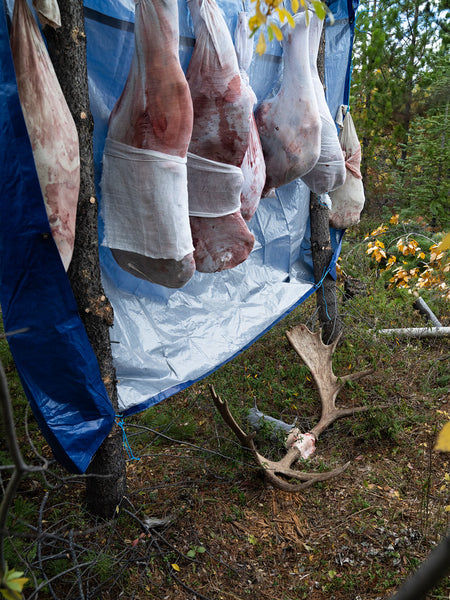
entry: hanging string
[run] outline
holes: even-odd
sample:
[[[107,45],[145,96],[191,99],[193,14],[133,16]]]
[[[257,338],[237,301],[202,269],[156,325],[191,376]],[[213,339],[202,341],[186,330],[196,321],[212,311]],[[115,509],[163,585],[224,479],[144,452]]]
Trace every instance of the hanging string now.
[[[317,200],[320,206],[330,209],[331,209],[331,200],[328,194],[326,193],[317,196]]]
[[[139,461],[141,459],[138,457],[134,456],[133,452],[128,440],[125,428],[125,424],[124,422],[123,415],[118,414],[120,415],[115,415],[116,417],[116,424],[122,429],[123,439],[123,443],[128,455],[129,459],[131,460],[135,460]]]
[[[338,256],[340,252],[342,241],[345,230],[343,230],[340,235],[340,239],[339,240],[336,248],[334,251],[330,261],[328,265],[324,270],[321,278],[318,282],[314,284],[314,290],[316,291],[323,285],[324,281],[328,274],[330,274],[332,267],[336,264]],[[324,303],[325,305],[325,309],[329,322],[331,319],[328,312],[327,305],[325,297],[324,289],[322,289]],[[334,279],[336,278],[331,275]]]
[[[333,264],[333,260],[331,260],[329,265],[325,268],[324,269],[321,279],[316,283],[315,283],[314,287],[316,291],[321,287],[322,287],[322,293],[323,299],[325,306],[325,311],[329,321],[331,321],[331,317],[329,315],[327,307],[327,303],[325,297],[325,292],[323,288],[323,283],[325,279],[329,273],[331,269],[331,265]]]

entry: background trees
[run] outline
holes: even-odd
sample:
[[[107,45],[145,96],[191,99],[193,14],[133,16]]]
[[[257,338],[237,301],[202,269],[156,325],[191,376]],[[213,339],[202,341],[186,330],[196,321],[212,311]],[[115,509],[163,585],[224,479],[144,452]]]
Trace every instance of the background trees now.
[[[363,155],[362,170],[365,183],[369,211],[376,212],[386,204],[407,210],[413,201],[416,208],[421,207],[435,225],[447,226],[450,217],[445,207],[448,196],[448,165],[449,148],[448,95],[449,89],[448,66],[448,10],[439,1],[404,0],[394,3],[384,0],[369,0],[361,3],[355,32],[354,63],[351,97],[354,119],[361,139]]]

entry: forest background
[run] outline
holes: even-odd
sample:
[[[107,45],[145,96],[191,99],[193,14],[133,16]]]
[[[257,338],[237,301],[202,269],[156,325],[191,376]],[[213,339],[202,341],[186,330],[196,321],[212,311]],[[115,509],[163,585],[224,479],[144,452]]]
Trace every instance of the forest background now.
[[[318,456],[303,466],[314,471],[328,470],[351,460],[352,466],[339,478],[293,495],[264,487],[254,466],[216,415],[207,389],[210,383],[228,401],[237,419],[246,424],[246,413],[254,403],[265,413],[289,423],[296,419],[306,432],[318,419],[317,395],[307,368],[292,353],[284,332],[302,321],[314,326],[315,300],[308,301],[234,361],[203,381],[127,423],[129,493],[120,513],[108,522],[93,518],[83,510],[83,479],[67,475],[56,465],[30,414],[6,342],[0,339],[1,359],[7,373],[19,441],[27,463],[41,465],[44,458],[47,468],[24,478],[9,515],[4,555],[17,577],[27,599],[93,599],[140,598],[188,599],[265,598],[326,600],[374,600],[388,597],[433,549],[450,524],[450,469],[447,456],[433,450],[439,430],[450,418],[448,339],[375,338],[372,332],[384,327],[416,327],[423,319],[411,305],[420,294],[445,326],[450,325],[449,252],[436,252],[450,225],[449,186],[449,32],[447,2],[433,2],[376,0],[360,4],[356,23],[350,107],[362,145],[366,205],[360,225],[347,231],[342,249],[337,290],[345,331],[334,360],[337,374],[373,366],[377,370],[361,383],[345,386],[342,403],[372,405],[375,410],[337,422],[320,441]],[[280,457],[280,447],[263,431],[258,438],[259,447],[267,456]],[[428,598],[448,598],[450,583],[448,577],[435,586]],[[1,441],[1,464],[11,464],[9,450]],[[3,492],[8,481],[7,469],[0,471]]]

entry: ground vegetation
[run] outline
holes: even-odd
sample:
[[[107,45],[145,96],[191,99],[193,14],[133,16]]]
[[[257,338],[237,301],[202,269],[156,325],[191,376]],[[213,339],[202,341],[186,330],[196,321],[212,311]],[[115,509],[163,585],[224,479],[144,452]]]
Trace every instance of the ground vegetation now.
[[[9,512],[3,549],[8,567],[28,579],[23,591],[26,599],[197,599],[257,599],[371,600],[388,598],[439,542],[448,529],[450,512],[450,468],[448,454],[433,450],[439,432],[450,419],[449,372],[450,345],[447,338],[408,339],[375,335],[380,328],[426,325],[425,318],[412,307],[417,288],[390,285],[368,245],[380,223],[363,219],[362,224],[347,234],[342,250],[337,288],[344,333],[334,355],[334,369],[337,376],[374,366],[375,371],[360,381],[347,384],[337,402],[343,406],[366,404],[372,409],[335,422],[319,439],[316,455],[299,466],[302,470],[326,471],[351,461],[343,475],[293,494],[268,487],[261,473],[221,420],[210,398],[209,384],[229,403],[236,419],[248,432],[247,413],[254,404],[264,413],[309,431],[320,418],[320,405],[311,375],[287,341],[286,331],[301,322],[316,328],[317,315],[314,297],[310,298],[237,358],[181,393],[126,421],[128,491],[112,519],[93,518],[84,507],[84,478],[69,475],[57,466],[28,409],[13,362],[4,340],[0,341],[1,359],[7,374],[19,442],[26,464],[42,465],[42,456],[49,463],[46,471],[25,474]],[[450,325],[450,307],[439,286],[418,289],[444,326]],[[256,436],[259,451],[274,460],[286,451],[266,426]],[[403,224],[403,237],[419,239],[419,233],[438,241],[439,235],[422,219]],[[1,442],[1,478],[3,492],[9,480],[11,459],[7,446]],[[429,600],[448,597],[450,579],[443,579],[428,596]]]

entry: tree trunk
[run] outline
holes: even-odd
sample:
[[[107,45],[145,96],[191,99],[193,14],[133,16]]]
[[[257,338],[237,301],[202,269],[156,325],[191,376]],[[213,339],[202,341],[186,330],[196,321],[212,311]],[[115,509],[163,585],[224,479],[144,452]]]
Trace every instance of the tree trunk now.
[[[68,275],[81,317],[91,344],[97,357],[103,381],[115,411],[118,412],[116,380],[112,357],[109,330],[113,322],[113,310],[102,288],[98,251],[97,206],[95,191],[93,150],[93,119],[90,111],[86,59],[86,37],[84,31],[84,17],[82,0],[59,0],[62,27],[56,31],[46,25],[44,30],[51,58],[62,89],[78,130],[80,149],[81,177],[74,252]],[[115,424],[111,432],[97,452],[88,469],[89,476],[86,480],[86,500],[88,508],[92,513],[104,517],[111,517],[126,491],[126,472],[121,429]]]
[[[405,161],[407,157],[410,125],[412,116],[412,108],[414,84],[414,79],[413,74],[406,71],[405,76],[406,82],[405,99],[404,108],[402,112],[402,123],[404,132],[402,141],[401,160]],[[416,54],[417,38],[419,15],[419,8],[418,4],[415,4],[414,9],[414,16],[412,24],[410,25],[411,37],[410,47],[412,51],[412,55],[411,60],[414,61]]]
[[[316,283],[320,282],[330,263],[333,253],[330,236],[329,223],[329,210],[327,206],[319,201],[319,197],[310,191],[310,217],[311,243],[314,277]],[[342,330],[342,322],[339,315],[336,294],[336,287],[335,280],[328,273],[316,293],[316,301],[319,312],[319,320],[322,330],[322,339],[325,344],[331,344],[340,334]],[[317,62],[318,71],[323,85],[325,69],[325,26],[324,26],[320,43]]]

